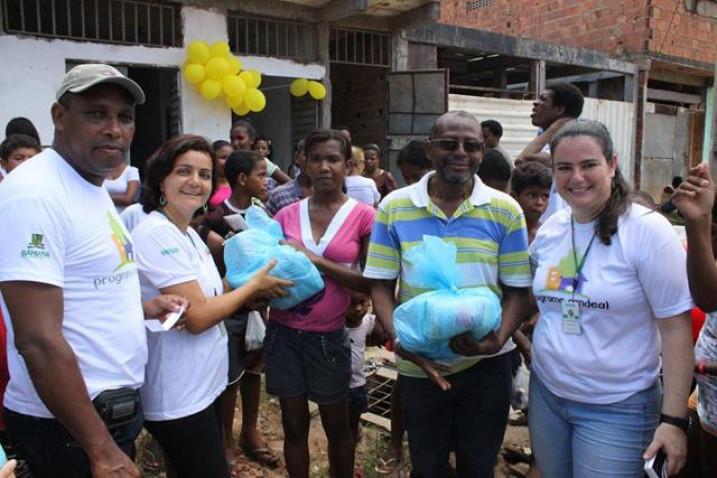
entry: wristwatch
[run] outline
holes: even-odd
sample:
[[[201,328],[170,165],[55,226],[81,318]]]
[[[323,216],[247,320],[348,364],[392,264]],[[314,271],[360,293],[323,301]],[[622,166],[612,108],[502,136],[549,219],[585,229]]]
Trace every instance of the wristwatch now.
[[[690,423],[689,417],[685,418],[677,417],[664,414],[660,414],[660,423],[666,423],[676,427],[684,431],[688,430]]]

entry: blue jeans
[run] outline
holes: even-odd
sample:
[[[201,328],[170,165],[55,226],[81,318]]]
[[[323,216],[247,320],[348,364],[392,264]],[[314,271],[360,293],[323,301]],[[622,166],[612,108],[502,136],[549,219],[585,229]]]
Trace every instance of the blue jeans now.
[[[40,478],[91,477],[90,466],[87,455],[66,429],[55,419],[41,418],[17,413],[5,408],[4,413],[9,439],[19,458],[26,461],[34,478]],[[143,416],[140,410],[133,422],[114,429],[111,434],[119,448],[133,459],[135,452],[134,442],[142,428]]]
[[[652,387],[635,394],[620,402],[611,404],[592,404],[563,399],[550,392],[534,372],[530,380],[530,400],[529,425],[532,448],[542,476],[559,478],[618,477],[642,477],[644,472],[642,455],[651,441],[658,423],[661,404],[661,387],[658,380]]]
[[[444,377],[453,385],[449,391],[443,391],[429,379],[404,376],[399,380],[405,427],[407,431],[412,467],[411,476],[415,478],[438,478],[446,476],[449,453],[453,448],[456,453],[456,473],[459,478],[493,478],[496,458],[502,442],[507,423],[512,381],[510,353],[498,356],[484,359],[466,370]]]

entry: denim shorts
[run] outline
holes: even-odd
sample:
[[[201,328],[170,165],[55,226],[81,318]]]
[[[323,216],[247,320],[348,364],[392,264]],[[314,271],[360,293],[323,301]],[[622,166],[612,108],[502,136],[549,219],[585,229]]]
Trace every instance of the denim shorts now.
[[[350,388],[348,395],[348,406],[350,411],[362,414],[367,412],[369,403],[368,397],[368,393],[366,385],[362,385],[354,388]]]
[[[329,404],[344,400],[348,395],[351,372],[351,355],[349,338],[345,328],[326,333],[305,331],[288,327],[270,320],[267,326],[264,347],[266,382],[267,393],[282,398],[289,398],[305,394],[311,400],[318,404]]]

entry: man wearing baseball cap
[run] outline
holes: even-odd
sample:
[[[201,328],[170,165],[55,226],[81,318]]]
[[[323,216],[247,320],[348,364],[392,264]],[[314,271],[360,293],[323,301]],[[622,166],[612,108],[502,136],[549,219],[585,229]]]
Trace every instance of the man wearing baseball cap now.
[[[147,354],[143,317],[155,317],[176,309],[183,299],[163,295],[142,305],[132,242],[102,184],[108,173],[124,160],[135,130],[135,105],[145,102],[141,87],[111,66],[99,64],[78,65],[65,75],[51,110],[55,130],[53,145],[26,163],[0,185],[0,223],[5,231],[0,236],[0,289],[4,316],[8,322],[8,357],[11,378],[4,398],[5,416],[9,438],[19,457],[27,461],[34,477],[134,477],[140,474],[131,459],[134,440],[141,428],[142,416],[137,389],[142,385]]]

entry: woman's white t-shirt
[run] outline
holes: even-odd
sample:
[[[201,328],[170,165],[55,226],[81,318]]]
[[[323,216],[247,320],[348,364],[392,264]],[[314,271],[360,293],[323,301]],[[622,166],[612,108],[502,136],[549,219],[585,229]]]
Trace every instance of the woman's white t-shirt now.
[[[148,331],[149,360],[146,369],[145,385],[140,389],[145,418],[150,421],[162,421],[185,417],[201,411],[211,404],[226,387],[228,370],[227,336],[223,325],[218,324],[199,334],[193,334],[186,330],[154,333]],[[207,297],[223,294],[223,284],[209,250],[192,228],[183,233],[161,213],[154,211],[133,230],[143,300],[147,300],[160,294],[159,289],[196,280]]]
[[[531,247],[531,264],[534,270],[533,293],[540,310],[540,318],[534,334],[532,372],[537,374],[552,393],[569,400],[598,404],[616,403],[653,385],[659,374],[661,346],[656,321],[691,310],[693,305],[687,282],[685,251],[669,222],[661,215],[634,203],[618,222],[618,232],[614,235],[610,246],[605,245],[596,237],[585,261],[575,293],[569,292],[576,270],[571,241],[571,213],[568,208],[558,212],[541,226]],[[563,326],[562,304],[566,300],[580,303],[580,334],[568,333]],[[594,232],[595,222],[585,224],[575,223],[575,242],[579,263]]]
[[[119,194],[123,194],[127,191],[129,183],[132,181],[140,182],[139,170],[135,167],[128,165],[116,179],[105,179],[103,185],[110,195]],[[121,206],[115,205],[118,215],[122,212],[126,206]]]

